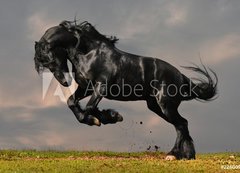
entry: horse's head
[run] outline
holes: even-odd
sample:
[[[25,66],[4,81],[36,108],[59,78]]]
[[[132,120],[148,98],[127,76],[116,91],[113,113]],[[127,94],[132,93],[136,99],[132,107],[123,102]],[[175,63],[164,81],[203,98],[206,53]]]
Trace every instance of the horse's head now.
[[[64,86],[69,86],[71,83],[72,78],[71,78],[67,64],[68,54],[67,49],[77,44],[78,40],[70,30],[66,29],[66,27],[62,25],[58,25],[60,26],[55,26],[47,30],[40,40],[40,41],[35,43],[35,55],[34,59],[35,63],[35,67],[38,73],[42,73],[44,69],[49,69],[54,75],[57,80]]]
[[[57,26],[52,27],[48,29],[39,41],[35,43],[35,57],[34,59],[35,63],[35,67],[39,74],[45,69],[49,69],[53,73],[55,77],[62,85],[67,86],[71,85],[71,77],[69,74],[67,63],[67,59],[71,60],[71,57],[74,56],[74,52],[78,51],[84,54],[90,51],[90,50],[99,46],[96,42],[102,41],[108,44],[114,45],[117,39],[114,37],[108,38],[98,32],[91,24],[86,21],[81,23],[77,25],[75,22],[64,21]],[[75,51],[68,51],[73,50]]]

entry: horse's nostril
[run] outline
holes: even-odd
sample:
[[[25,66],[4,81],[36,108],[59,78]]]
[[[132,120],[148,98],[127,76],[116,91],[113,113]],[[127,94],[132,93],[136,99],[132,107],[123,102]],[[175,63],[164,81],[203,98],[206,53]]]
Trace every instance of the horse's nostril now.
[[[63,82],[62,85],[66,87],[69,86],[68,82],[66,81],[67,82]]]

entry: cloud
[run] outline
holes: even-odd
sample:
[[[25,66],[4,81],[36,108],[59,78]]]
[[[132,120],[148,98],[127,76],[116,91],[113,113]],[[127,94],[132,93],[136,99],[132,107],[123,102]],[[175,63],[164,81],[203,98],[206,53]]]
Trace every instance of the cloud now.
[[[171,4],[168,4],[167,8],[168,16],[165,21],[165,22],[168,26],[175,27],[179,25],[183,25],[187,20],[188,15],[187,6],[183,6],[179,4],[173,3],[169,3]]]
[[[33,14],[29,17],[27,21],[28,25],[28,28],[30,32],[29,37],[29,39],[34,40],[38,40],[44,33],[47,29],[53,26],[58,24],[57,21],[53,20],[53,19],[48,17],[46,11],[40,11]]]
[[[53,131],[46,131],[41,133],[36,136],[26,137],[28,136],[18,136],[16,139],[17,141],[23,145],[30,147],[39,148],[41,146],[55,147],[63,145],[65,142],[64,136],[63,135]]]
[[[124,27],[121,27],[121,28],[118,34],[119,35],[121,36],[121,39],[131,39],[138,34],[145,34],[149,33],[156,24],[154,24],[157,20],[158,15],[156,14],[155,16],[151,16],[151,12],[149,11],[145,11],[145,13],[140,13],[137,11],[131,13],[127,19],[124,23]]]
[[[202,53],[208,57],[209,57],[208,62],[213,64],[222,62],[223,61],[228,60],[232,58],[240,57],[240,51],[239,47],[240,43],[240,35],[231,33],[223,36],[220,38],[218,38],[208,41],[204,45],[201,51],[201,53]]]
[[[160,125],[161,121],[161,117],[160,117],[157,115],[150,117],[149,115],[149,118],[147,122],[146,126],[150,128],[153,128]]]

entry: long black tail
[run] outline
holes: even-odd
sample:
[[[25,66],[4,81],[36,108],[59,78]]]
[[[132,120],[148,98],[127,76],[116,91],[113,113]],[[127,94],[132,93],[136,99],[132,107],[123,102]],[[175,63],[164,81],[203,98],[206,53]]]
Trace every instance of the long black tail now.
[[[188,90],[188,96],[184,97],[184,100],[197,99],[195,100],[202,101],[210,101],[216,99],[217,91],[218,78],[216,74],[212,69],[208,68],[202,64],[201,63],[202,67],[198,66],[194,64],[193,66],[183,66],[183,68],[196,72],[206,77],[206,79],[198,78],[193,78],[194,81],[197,81],[197,83],[192,82],[191,80],[184,75],[183,75],[185,82],[183,83],[187,83],[189,87]],[[208,73],[211,72],[211,75]]]

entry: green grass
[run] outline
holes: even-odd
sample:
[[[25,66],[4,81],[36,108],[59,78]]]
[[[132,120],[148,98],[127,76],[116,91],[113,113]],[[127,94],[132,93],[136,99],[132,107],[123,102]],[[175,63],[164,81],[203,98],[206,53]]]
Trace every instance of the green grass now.
[[[240,172],[240,169],[236,170],[233,169],[229,170],[220,169],[222,165],[240,165],[240,153],[227,153],[205,154],[198,154],[196,160],[191,160],[169,161],[164,160],[165,154],[160,152],[150,152],[128,153],[106,152],[86,152],[68,151],[64,152],[56,151],[36,151],[28,150],[24,151],[4,150],[0,151],[0,172],[49,172],[62,172],[66,173],[75,172],[81,172],[85,173],[94,172],[105,172],[109,173],[114,172],[154,172],[152,173],[161,172],[215,172]]]

